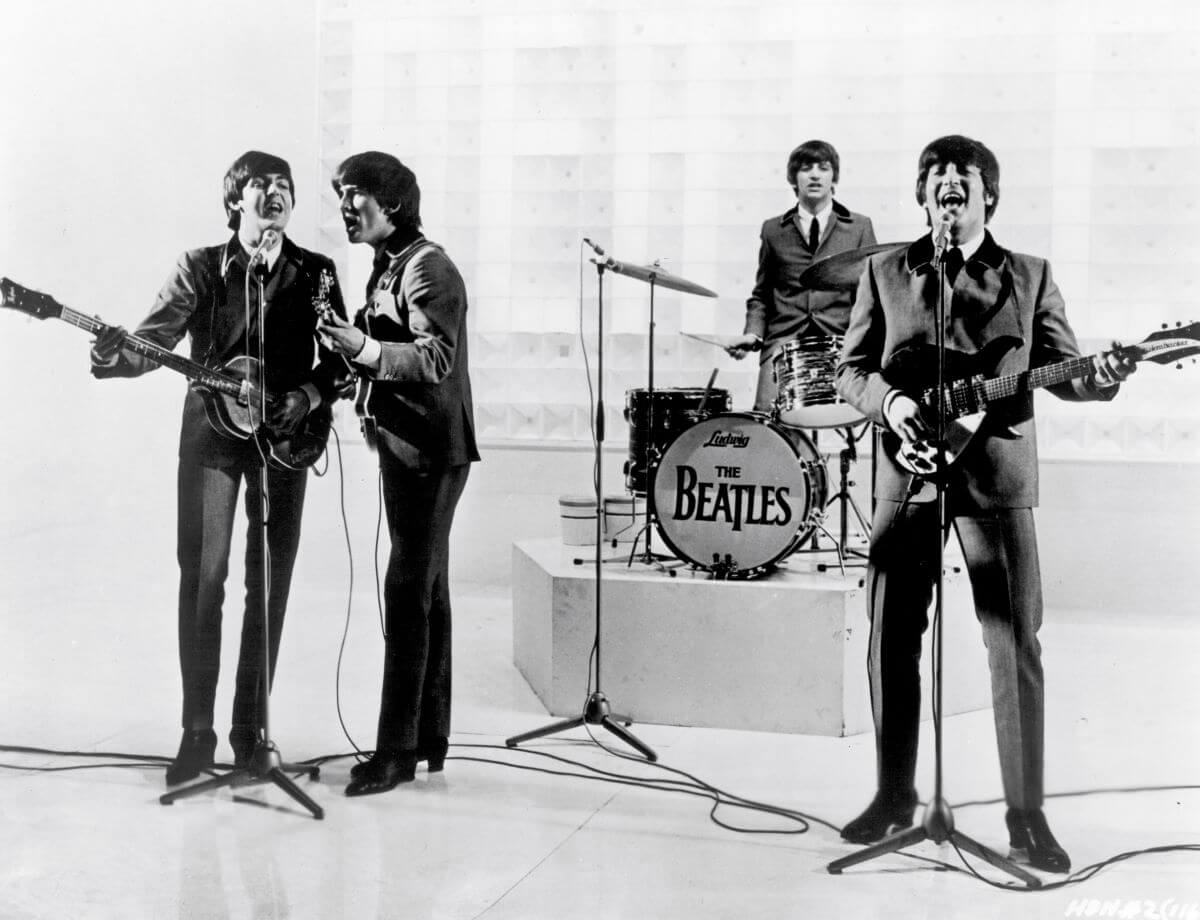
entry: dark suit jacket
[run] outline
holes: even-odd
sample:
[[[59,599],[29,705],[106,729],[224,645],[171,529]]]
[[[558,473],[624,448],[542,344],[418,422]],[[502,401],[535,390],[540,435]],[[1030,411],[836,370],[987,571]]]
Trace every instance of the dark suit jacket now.
[[[358,315],[355,322],[383,345],[378,370],[359,369],[374,377],[367,408],[376,419],[382,441],[406,465],[419,469],[432,465],[459,465],[479,460],[474,431],[472,394],[469,376],[466,316],[468,305],[464,282],[456,267],[441,247],[421,237],[393,257],[373,289],[370,302]]]
[[[172,351],[186,334],[190,340],[190,359],[208,367],[218,368],[235,357],[246,355],[245,286],[248,256],[235,235],[225,244],[183,252],[146,319],[135,330],[137,335]],[[346,315],[332,260],[298,246],[284,236],[281,253],[266,280],[264,341],[268,389],[279,394],[313,383],[325,404],[334,402],[351,377],[344,361],[331,351],[315,344],[317,316],[314,304],[322,271],[334,280],[327,301],[341,316]],[[245,459],[247,452],[258,455],[252,441],[241,441],[218,434],[208,422],[200,396],[190,388],[184,403],[179,454],[205,464],[223,466]],[[137,376],[158,366],[155,362],[124,350],[114,365],[93,365],[92,372],[97,378]],[[252,326],[250,339],[253,343],[257,333]],[[251,282],[251,296],[255,297],[255,284]]]
[[[992,364],[987,376],[1016,373],[1080,355],[1076,339],[1066,317],[1064,303],[1046,260],[1006,250],[997,245],[988,232],[982,245],[958,274],[948,298],[947,365],[971,358]],[[883,401],[895,385],[904,389],[899,368],[914,356],[932,364],[936,380],[935,311],[940,286],[938,273],[932,265],[933,241],[927,235],[909,245],[872,256],[860,281],[836,377],[838,393],[877,424],[883,425]],[[956,510],[1031,507],[1038,502],[1038,467],[1032,391],[990,410],[987,423],[955,466]],[[877,463],[876,498],[903,501],[911,476],[883,455]],[[1100,390],[1089,375],[1052,388],[1055,395],[1068,400],[1112,399],[1118,388]]]
[[[763,223],[755,286],[747,303],[744,333],[758,335],[764,342],[764,358],[773,344],[809,334],[842,335],[845,331],[854,297],[850,292],[809,291],[800,285],[799,276],[815,261],[843,252],[876,244],[873,227],[869,218],[851,211],[834,201],[831,218],[825,227],[816,252],[810,252],[804,241],[796,207],[777,217],[770,218]]]

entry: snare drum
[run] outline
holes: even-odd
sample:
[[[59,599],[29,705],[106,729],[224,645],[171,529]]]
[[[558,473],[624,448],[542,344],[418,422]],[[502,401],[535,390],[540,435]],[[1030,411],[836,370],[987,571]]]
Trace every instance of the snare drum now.
[[[686,388],[656,388],[652,394],[647,388],[626,390],[626,405],[624,417],[629,424],[629,455],[624,467],[627,491],[645,496],[652,448],[655,456],[661,457],[663,451],[681,431],[712,415],[729,411],[733,407],[730,392],[724,389]]]
[[[752,577],[762,574],[795,549],[822,522],[826,502],[827,480],[823,458],[802,431],[783,427],[762,414],[732,413],[701,420],[678,435],[665,451],[657,467],[653,495],[658,529],[664,541],[680,558],[725,577]]]
[[[863,415],[838,396],[833,382],[842,344],[842,337],[827,338],[810,335],[785,343],[771,360],[778,391],[774,407],[774,416],[782,424],[804,428],[842,427],[862,421]]]

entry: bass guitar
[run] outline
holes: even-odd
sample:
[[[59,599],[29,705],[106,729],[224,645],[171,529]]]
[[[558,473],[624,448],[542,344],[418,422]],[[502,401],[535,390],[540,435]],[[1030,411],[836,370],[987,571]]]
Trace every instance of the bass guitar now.
[[[964,367],[948,368],[947,379],[942,388],[943,438],[940,453],[942,470],[949,470],[973,441],[990,409],[998,404],[1036,389],[1051,386],[1087,376],[1093,371],[1094,356],[1080,356],[1013,374],[991,377],[978,373],[962,373]],[[1200,352],[1200,322],[1174,328],[1164,327],[1137,344],[1121,347],[1121,354],[1138,362],[1149,360],[1159,364],[1175,363]],[[931,439],[907,441],[889,431],[882,435],[882,448],[902,469],[930,479],[939,469],[939,448]],[[938,388],[934,386],[910,394],[918,404],[929,429],[934,430],[937,416]],[[905,366],[936,367],[936,360],[913,360],[899,360],[900,370],[888,372],[889,382],[906,379]],[[966,362],[990,357],[986,351],[977,356],[966,356]],[[902,381],[895,385],[908,392]]]
[[[268,411],[280,398],[263,388],[259,362],[250,356],[236,357],[216,370],[175,353],[136,335],[126,333],[121,347],[184,375],[202,398],[209,423],[220,435],[239,440],[256,439],[262,448],[269,464],[279,469],[300,469],[314,464],[324,452],[332,423],[332,411],[326,403],[311,411],[291,435],[279,436],[263,423],[262,412],[264,401]],[[95,335],[110,329],[111,325],[62,305],[48,295],[24,287],[5,277],[0,282],[0,306],[11,308],[38,319],[56,318]]]

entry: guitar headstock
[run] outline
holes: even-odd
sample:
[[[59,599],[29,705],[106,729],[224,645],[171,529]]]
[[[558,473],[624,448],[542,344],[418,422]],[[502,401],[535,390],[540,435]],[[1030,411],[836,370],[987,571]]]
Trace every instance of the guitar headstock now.
[[[334,313],[333,309],[329,301],[329,293],[335,284],[333,273],[327,269],[322,269],[318,278],[317,291],[313,298],[313,306],[319,317],[324,322],[328,322]]]
[[[24,287],[6,277],[0,279],[0,306],[14,309],[39,319],[62,317],[64,307],[50,296]]]
[[[1169,364],[1200,353],[1200,322],[1194,322],[1185,326],[1180,322],[1174,327],[1163,326],[1161,330],[1151,334],[1146,339],[1134,346],[1128,346],[1128,350],[1139,360],[1149,360],[1161,364]]]

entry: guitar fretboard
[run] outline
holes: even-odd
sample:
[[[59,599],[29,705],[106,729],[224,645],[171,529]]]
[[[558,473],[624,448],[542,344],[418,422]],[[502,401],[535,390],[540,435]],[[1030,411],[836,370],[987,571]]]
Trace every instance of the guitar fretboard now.
[[[1007,398],[1032,390],[1056,385],[1085,375],[1090,372],[1093,360],[1091,356],[1080,356],[1018,373],[985,380],[983,385],[986,402]]]
[[[135,335],[126,334],[122,347],[182,374],[195,382],[212,390],[234,396],[244,396],[256,390],[250,384],[206,367]],[[94,334],[111,327],[96,318],[63,306],[60,318],[65,322]]]

